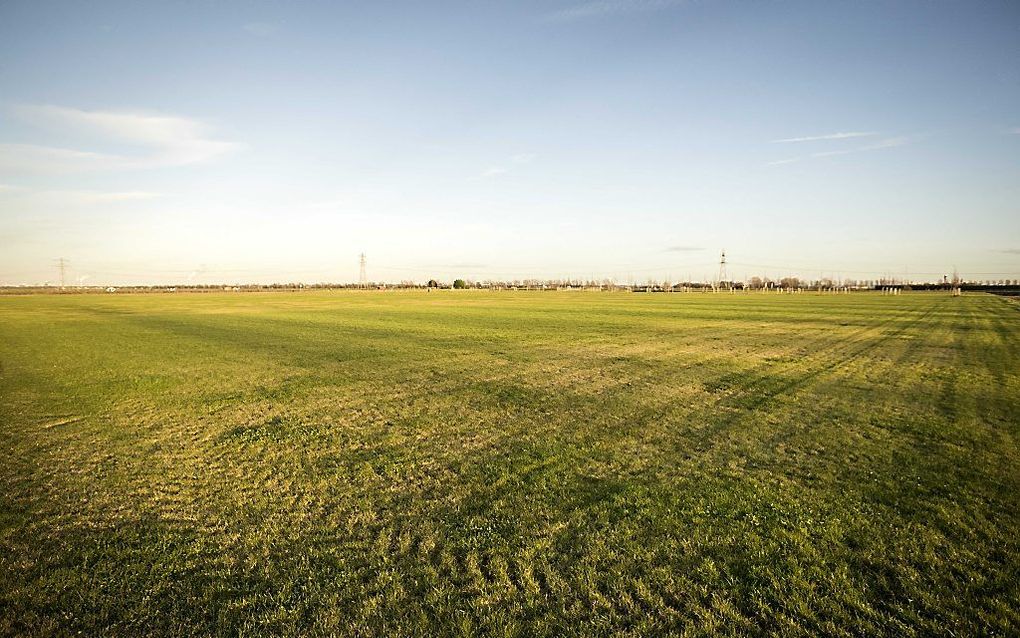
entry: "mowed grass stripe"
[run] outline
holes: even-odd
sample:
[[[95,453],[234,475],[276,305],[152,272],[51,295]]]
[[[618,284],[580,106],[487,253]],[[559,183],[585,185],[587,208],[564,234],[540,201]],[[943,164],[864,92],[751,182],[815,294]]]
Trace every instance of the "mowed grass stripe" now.
[[[10,633],[99,633],[628,635],[675,634],[902,635],[1009,633],[1016,629],[1016,418],[1020,397],[1016,368],[1016,308],[997,298],[930,295],[639,295],[470,293],[328,293],[247,295],[63,296],[0,299],[0,407],[9,462],[3,468],[2,566],[11,584],[0,587],[3,630]]]

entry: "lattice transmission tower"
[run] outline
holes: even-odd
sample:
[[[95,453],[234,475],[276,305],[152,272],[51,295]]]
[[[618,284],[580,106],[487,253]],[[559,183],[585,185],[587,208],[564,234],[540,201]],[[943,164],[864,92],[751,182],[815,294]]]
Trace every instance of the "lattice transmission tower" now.
[[[63,288],[65,287],[65,280],[66,270],[69,264],[68,260],[62,257],[55,260],[59,271],[60,281],[60,287]]]
[[[367,287],[367,273],[366,268],[367,262],[365,253],[361,253],[360,256],[359,285],[362,289],[363,288]]]

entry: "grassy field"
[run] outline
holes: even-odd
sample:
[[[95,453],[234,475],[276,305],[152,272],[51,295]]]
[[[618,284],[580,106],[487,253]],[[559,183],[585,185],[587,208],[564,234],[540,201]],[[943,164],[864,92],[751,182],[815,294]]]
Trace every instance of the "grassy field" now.
[[[0,298],[0,633],[116,635],[734,635],[1020,635],[1020,313],[1015,303],[985,295],[783,295],[445,292],[144,295],[53,295]]]

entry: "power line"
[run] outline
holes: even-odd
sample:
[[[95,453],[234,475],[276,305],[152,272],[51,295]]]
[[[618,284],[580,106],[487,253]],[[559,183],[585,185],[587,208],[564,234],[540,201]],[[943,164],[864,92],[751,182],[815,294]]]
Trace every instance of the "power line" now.
[[[416,276],[473,276],[485,279],[541,279],[550,277],[550,272],[557,270],[571,274],[563,279],[574,279],[574,274],[590,270],[590,264],[563,267],[543,268],[531,261],[516,265],[504,264],[422,265],[398,264],[376,264],[374,268],[384,274],[412,273]],[[761,268],[789,273],[802,273],[809,276],[835,273],[835,269],[789,264],[785,265],[731,262],[722,250],[715,264],[684,263],[636,268],[618,264],[605,264],[590,272],[591,279],[602,278],[626,279],[626,272],[632,277],[646,273],[672,272],[679,268],[702,270],[702,281],[708,281],[714,265],[718,270],[719,282],[728,281],[728,266],[732,265],[740,269]],[[58,270],[60,286],[64,288],[73,272],[87,273],[93,277],[105,277],[143,281],[156,278],[181,279],[196,274],[195,270],[162,269],[143,266],[126,270],[123,265],[111,264],[100,270],[79,267],[72,270],[71,260],[62,257],[50,260]],[[297,269],[281,269],[270,266],[257,268],[229,267],[220,268],[204,266],[199,270],[205,278],[250,278],[261,280],[277,280],[284,276],[328,280],[330,269],[319,266]],[[1002,277],[1017,278],[1020,271],[975,272],[943,271],[915,271],[911,268],[911,277],[936,277],[941,281],[945,272],[954,272],[954,278]],[[842,277],[892,277],[889,271],[858,270],[844,266],[838,269]],[[359,253],[359,285],[367,288],[367,254]],[[0,272],[1,277],[27,277],[32,271]],[[692,281],[692,272],[686,278]]]
[[[728,262],[735,265],[746,267],[775,269],[790,272],[802,272],[823,274],[833,270],[829,268],[818,268],[803,266],[787,265],[765,264],[756,264],[744,262]],[[861,274],[878,275],[891,277],[891,272],[888,270],[879,271],[859,270],[851,268],[841,268],[840,271],[855,274]],[[970,272],[969,275],[976,276],[1009,275],[1015,274],[1015,271],[1000,271],[998,272]],[[936,271],[926,272],[914,271],[912,275],[939,276],[944,275],[944,271]]]

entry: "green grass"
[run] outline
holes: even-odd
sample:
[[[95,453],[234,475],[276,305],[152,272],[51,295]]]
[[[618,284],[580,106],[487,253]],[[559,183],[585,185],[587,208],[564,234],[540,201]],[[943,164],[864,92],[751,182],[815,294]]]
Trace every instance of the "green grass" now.
[[[761,295],[457,292],[158,295],[56,295],[0,298],[0,634],[173,635],[796,635],[1020,635],[1020,314],[1015,303],[986,295]]]

